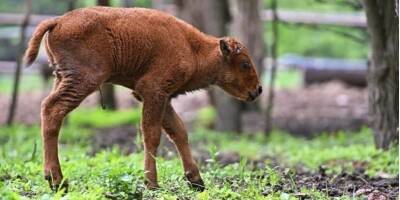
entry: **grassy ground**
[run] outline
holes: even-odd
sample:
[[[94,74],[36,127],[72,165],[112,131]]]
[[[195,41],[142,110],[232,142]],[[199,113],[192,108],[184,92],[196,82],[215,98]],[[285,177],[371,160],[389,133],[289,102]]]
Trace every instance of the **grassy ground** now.
[[[172,159],[158,158],[159,178],[161,189],[154,191],[144,190],[142,160],[143,156],[141,150],[136,153],[128,155],[122,155],[118,148],[102,151],[90,156],[91,148],[91,137],[93,133],[93,127],[115,126],[119,124],[126,124],[128,120],[137,124],[139,119],[137,110],[126,111],[122,114],[96,110],[79,110],[71,115],[69,125],[64,128],[61,134],[60,155],[61,162],[65,176],[69,179],[70,191],[63,197],[61,192],[55,193],[51,191],[43,178],[42,170],[41,145],[39,130],[38,126],[27,127],[22,125],[6,128],[0,128],[0,197],[7,199],[96,199],[135,199],[139,198],[150,199],[296,199],[295,194],[274,188],[284,177],[274,165],[279,164],[281,169],[294,170],[300,167],[312,172],[317,170],[322,165],[327,169],[327,173],[335,174],[344,170],[350,172],[354,170],[355,163],[361,163],[369,176],[377,176],[381,174],[396,176],[398,172],[398,149],[394,148],[386,152],[375,150],[373,146],[371,131],[365,128],[357,133],[344,132],[331,135],[323,134],[316,138],[308,140],[294,137],[282,132],[276,131],[267,138],[261,135],[251,136],[219,133],[204,129],[198,128],[190,134],[191,143],[194,148],[207,152],[210,158],[201,164],[201,171],[207,187],[206,191],[199,193],[191,190],[185,183],[180,162],[177,158]],[[240,155],[240,162],[224,166],[216,162],[218,155],[226,152],[234,152]],[[302,188],[301,191],[312,199],[328,199],[327,194],[312,188]],[[250,163],[258,160],[264,163],[261,167],[254,167]],[[340,199],[351,199],[351,197],[344,195]],[[140,138],[135,142],[140,143]]]

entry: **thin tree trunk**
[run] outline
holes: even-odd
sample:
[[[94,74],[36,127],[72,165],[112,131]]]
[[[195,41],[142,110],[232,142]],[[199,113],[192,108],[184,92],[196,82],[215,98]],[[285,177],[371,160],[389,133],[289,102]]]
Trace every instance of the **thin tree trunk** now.
[[[110,6],[110,0],[97,0],[97,5],[102,6]]]
[[[263,22],[261,21],[259,8],[261,8],[259,0],[231,0],[230,3],[231,12],[233,17],[231,29],[231,33],[239,39],[249,50],[253,60],[254,61],[259,75],[261,76],[263,69],[263,63],[265,48],[264,49],[263,30]],[[243,111],[260,111],[260,105],[258,100],[256,103],[241,103]]]
[[[375,143],[377,148],[388,149],[391,143],[398,142],[399,108],[399,80],[398,76],[399,72],[399,37],[399,21],[397,8],[398,0],[364,0],[364,3],[367,19],[368,30],[371,37],[371,54],[367,77],[369,96],[369,111],[371,120],[371,124],[374,131]]]
[[[230,20],[229,5],[227,0],[221,0],[217,1],[213,0],[193,0],[189,1],[179,0],[174,0],[178,8],[178,16],[206,33],[219,37],[226,36],[227,34],[227,24]],[[209,94],[211,101],[217,112],[217,118],[215,124],[215,129],[219,131],[240,132],[241,130],[241,106],[240,102],[224,93],[221,89],[215,88],[209,90]]]
[[[125,7],[133,7],[134,5],[134,0],[122,0],[122,6]]]
[[[151,0],[152,4],[152,8],[162,10],[164,2],[162,1],[164,0]]]
[[[111,84],[107,83],[103,83],[101,86],[100,91],[101,89],[100,98],[100,103],[101,105],[104,109],[115,110],[117,109],[117,105],[115,97],[115,93],[114,86]]]
[[[29,24],[29,20],[32,8],[32,4],[31,0],[26,0],[26,12],[23,21],[21,25],[20,35],[20,39],[18,47],[18,53],[16,63],[16,69],[15,73],[14,80],[12,95],[12,99],[10,104],[9,111],[7,119],[7,125],[12,125],[17,107],[18,98],[18,94],[20,79],[22,60],[23,55],[25,48],[26,33],[26,29]]]
[[[263,36],[263,23],[260,17],[260,0],[248,0],[244,1],[240,0],[231,0],[230,8],[233,18],[231,28],[231,33],[235,36],[242,42],[243,42],[250,52],[252,57],[255,62],[257,70],[260,75],[263,70],[263,60],[265,52]]]
[[[268,135],[272,129],[273,106],[274,100],[274,94],[275,78],[276,72],[278,65],[277,61],[278,55],[278,25],[277,4],[277,0],[272,0],[271,7],[271,8],[273,12],[272,31],[271,52],[272,62],[271,64],[270,79],[268,91],[268,98],[266,112],[266,122],[265,133]]]
[[[69,0],[68,3],[68,11],[74,10],[76,6],[75,7],[76,1],[77,0]]]
[[[99,96],[99,103],[106,108],[111,110],[115,110],[117,109],[117,105],[115,97],[114,86],[111,84],[102,84],[100,87],[101,92]],[[97,0],[97,4],[101,6],[110,6],[110,1],[108,0]]]

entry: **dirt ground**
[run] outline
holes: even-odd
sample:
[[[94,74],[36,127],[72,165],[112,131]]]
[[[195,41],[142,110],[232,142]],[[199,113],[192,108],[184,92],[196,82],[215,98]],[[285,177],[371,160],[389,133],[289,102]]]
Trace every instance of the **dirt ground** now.
[[[326,174],[325,169],[321,168],[318,172],[312,173],[299,170],[293,171],[286,169],[277,169],[283,178],[277,185],[267,187],[263,193],[267,194],[273,191],[282,191],[286,193],[293,193],[300,199],[310,199],[310,197],[301,192],[301,188],[306,188],[310,189],[314,188],[326,194],[330,197],[339,197],[345,195],[351,196],[352,197],[365,198],[369,200],[378,200],[395,199],[398,197],[399,183],[397,178],[371,178],[361,172],[355,172],[351,174],[343,172],[339,174]]]
[[[362,88],[352,87],[348,87],[344,84],[340,82],[330,82],[325,84],[313,85],[308,87],[293,89],[288,89],[278,90],[275,95],[273,115],[273,123],[274,127],[291,133],[296,135],[311,136],[323,132],[331,132],[343,130],[357,130],[368,124],[368,111],[367,90]],[[258,113],[247,113],[242,116],[245,132],[253,132],[262,131],[265,125],[264,121],[259,121],[263,117]],[[262,105],[267,105],[265,96],[262,100]]]
[[[254,169],[264,168],[267,159],[270,164],[283,178],[277,185],[267,185],[263,193],[266,195],[274,191],[282,191],[286,193],[294,193],[300,199],[310,199],[310,197],[300,191],[303,187],[310,189],[315,188],[331,197],[337,197],[345,195],[376,200],[396,199],[399,194],[399,182],[397,178],[374,177],[375,178],[368,177],[365,173],[364,165],[357,163],[353,164],[357,166],[356,171],[350,174],[343,172],[339,174],[328,174],[322,165],[317,172],[310,172],[299,166],[294,170],[280,165],[279,158],[269,157],[263,157],[257,160],[249,160],[250,167]],[[118,146],[124,154],[134,153],[143,147],[140,143],[135,143],[138,131],[132,126],[127,125],[113,128],[96,129],[96,133],[92,139],[92,151],[88,153],[92,155],[104,149],[109,149]],[[220,152],[217,157],[217,162],[222,166],[240,162],[240,158],[238,154],[234,152]],[[160,146],[159,155],[167,159],[178,156],[174,148],[174,145],[164,137]],[[195,145],[192,145],[193,156],[201,165],[205,165],[211,157],[208,152]],[[226,177],[225,179],[217,181],[227,182],[232,181],[240,182],[240,180],[234,180],[238,177]],[[258,179],[263,177],[254,177]]]
[[[275,104],[273,112],[273,123],[275,127],[296,134],[309,136],[320,132],[344,130],[356,130],[368,123],[367,109],[368,110],[366,89],[354,88],[349,88],[345,85],[339,82],[331,82],[326,84],[314,85],[304,88],[277,90],[276,95]],[[33,124],[39,122],[40,116],[40,103],[49,91],[33,91],[20,94],[16,118],[17,122],[28,124]],[[196,119],[197,110],[210,104],[206,91],[202,90],[179,97],[173,100],[174,107],[188,126]],[[263,116],[258,113],[244,113],[242,117],[244,132],[253,132],[262,131],[264,126]],[[119,109],[129,108],[138,104],[131,95],[129,90],[118,88],[116,93]],[[10,97],[8,95],[0,94],[0,122],[4,122],[7,114]],[[98,106],[98,91],[87,98],[81,105],[87,107]],[[266,105],[266,94],[264,93],[260,100],[262,105]]]

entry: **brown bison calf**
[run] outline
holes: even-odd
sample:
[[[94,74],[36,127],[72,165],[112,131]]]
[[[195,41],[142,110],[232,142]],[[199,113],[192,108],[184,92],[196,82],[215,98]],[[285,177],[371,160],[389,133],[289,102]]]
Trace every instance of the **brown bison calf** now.
[[[164,129],[169,138],[174,142],[182,160],[185,176],[192,186],[200,190],[204,190],[204,184],[201,178],[198,167],[192,157],[188,143],[188,137],[183,123],[170,104],[170,99],[184,93],[213,85],[217,85],[230,94],[241,100],[248,101],[254,100],[261,92],[261,88],[255,68],[248,51],[241,43],[232,38],[216,38],[202,33],[190,25],[168,14],[155,10],[139,8],[117,8],[95,7],[74,10],[60,17],[43,21],[37,28],[30,42],[26,55],[26,62],[29,66],[36,58],[40,43],[46,32],[45,45],[50,64],[54,67],[55,81],[54,87],[50,95],[43,101],[41,109],[41,125],[44,150],[44,169],[45,177],[49,182],[51,187],[57,189],[63,178],[58,157],[58,138],[60,127],[65,116],[80,104],[83,99],[97,89],[103,83],[108,82],[132,89],[134,96],[143,102],[143,110],[141,126],[144,140],[144,166],[147,188],[158,188],[155,157],[160,141],[161,129]]]

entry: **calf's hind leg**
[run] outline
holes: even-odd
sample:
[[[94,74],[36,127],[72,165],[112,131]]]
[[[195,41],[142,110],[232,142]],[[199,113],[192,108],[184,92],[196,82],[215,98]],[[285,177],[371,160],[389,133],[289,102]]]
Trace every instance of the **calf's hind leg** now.
[[[60,186],[63,177],[58,157],[58,137],[60,128],[63,120],[66,115],[80,104],[82,100],[96,89],[101,82],[99,81],[88,81],[89,79],[81,74],[73,71],[58,71],[55,86],[49,96],[44,99],[41,106],[41,121],[42,137],[44,152],[44,169],[45,179],[48,180],[50,186],[53,190],[57,190]],[[65,181],[62,186],[66,189],[68,185]]]
[[[203,180],[202,180],[200,175],[199,170],[193,158],[192,157],[188,141],[187,131],[185,129],[184,124],[179,117],[175,111],[170,103],[166,104],[165,112],[163,118],[163,125],[162,123],[163,128],[175,145],[178,151],[181,158],[186,177],[192,187],[197,190],[202,191],[205,189]]]

